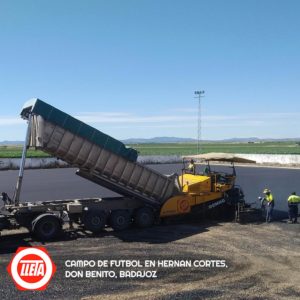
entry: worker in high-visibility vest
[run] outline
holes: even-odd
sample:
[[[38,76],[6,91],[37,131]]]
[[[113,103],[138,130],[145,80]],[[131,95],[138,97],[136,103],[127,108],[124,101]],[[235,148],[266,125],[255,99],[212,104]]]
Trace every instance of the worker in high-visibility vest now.
[[[266,203],[266,222],[271,222],[273,217],[273,211],[275,203],[274,200],[274,196],[272,195],[270,190],[266,188],[263,192],[265,196],[264,195],[264,199]]]
[[[187,169],[188,173],[193,174],[195,174],[195,161],[192,159],[191,159]]]
[[[300,196],[296,195],[296,192],[293,192],[288,198],[287,200],[288,204],[289,223],[297,223],[298,211],[298,205],[300,202]]]

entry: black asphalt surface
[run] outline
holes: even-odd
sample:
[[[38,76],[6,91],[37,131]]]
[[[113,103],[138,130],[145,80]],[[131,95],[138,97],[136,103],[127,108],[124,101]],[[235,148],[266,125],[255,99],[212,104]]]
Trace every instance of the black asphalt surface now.
[[[21,196],[21,201],[41,201],[61,199],[68,199],[90,197],[104,197],[116,195],[116,194],[96,184],[82,178],[75,174],[76,169],[68,168],[63,169],[25,170]],[[286,200],[289,194],[294,191],[300,193],[300,169],[244,167],[237,167],[237,182],[243,189],[246,196],[246,200],[250,203],[257,202],[257,197],[262,194],[263,189],[267,188],[271,189],[276,201],[276,210],[283,211],[287,210]],[[18,171],[2,171],[0,174],[0,191],[5,191],[12,197],[18,175]],[[170,174],[176,172],[180,174],[182,166],[181,164],[162,164],[160,165],[150,165],[150,167],[164,174]],[[221,166],[213,166],[212,169],[227,171],[231,171],[229,168]]]
[[[253,275],[251,268],[256,272],[257,265],[247,262],[249,253],[256,251],[250,258],[255,258],[276,246],[276,256],[279,250],[293,239],[296,248],[298,244],[299,224],[291,227],[284,222],[279,222],[267,228],[266,224],[248,225],[224,224],[213,221],[196,221],[190,220],[167,225],[162,224],[148,229],[132,228],[123,232],[114,232],[108,229],[96,236],[84,231],[66,232],[58,240],[44,244],[34,240],[28,233],[18,233],[14,235],[0,237],[0,299],[80,299],[84,297],[99,295],[99,299],[123,299],[126,294],[126,299],[213,299],[219,297],[223,299],[279,299],[278,293],[273,297],[251,298],[249,294],[267,292],[265,286],[261,286],[261,280]],[[102,260],[123,259],[138,260],[150,259],[154,260],[171,259],[225,259],[230,269],[206,269],[200,270],[193,268],[167,269],[158,269],[159,279],[120,279],[116,280],[107,278],[97,279],[79,278],[75,279],[65,278],[65,262],[70,259]],[[30,201],[110,196],[114,194],[110,191],[75,175],[75,169],[50,169],[46,170],[25,170],[22,201]],[[57,271],[47,290],[43,292],[21,292],[16,289],[5,269],[17,248],[21,246],[42,246],[46,247],[57,266]],[[298,190],[300,178],[300,170],[268,168],[237,167],[238,182],[244,189],[248,202],[254,202],[266,186],[275,194],[277,210],[286,211],[286,198],[291,191]],[[18,174],[18,171],[2,171],[0,175],[0,191],[6,191],[12,196]],[[165,174],[180,173],[181,165],[164,165],[151,165],[151,167]],[[228,247],[237,247],[246,253],[237,259],[238,252],[232,254]],[[289,295],[295,300],[300,293],[292,290],[284,291],[284,296]],[[273,238],[273,234],[284,231],[289,232],[289,237]],[[148,289],[154,292],[155,296],[142,297]],[[266,239],[271,239],[266,243],[266,248],[260,249]],[[180,285],[185,286],[185,291],[181,290]],[[269,278],[274,272],[270,270]],[[232,278],[232,282],[228,282],[228,278]],[[267,234],[271,230],[272,234]]]

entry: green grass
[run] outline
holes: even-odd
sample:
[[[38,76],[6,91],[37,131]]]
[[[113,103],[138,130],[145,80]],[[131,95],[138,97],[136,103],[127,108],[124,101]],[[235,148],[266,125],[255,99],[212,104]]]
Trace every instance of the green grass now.
[[[22,146],[0,146],[0,158],[20,158],[22,154]],[[30,158],[37,157],[49,157],[49,155],[41,151],[32,149],[29,149],[27,152],[27,157],[32,157]]]
[[[300,146],[294,142],[268,142],[248,144],[249,143],[223,143],[205,143],[201,144],[201,153],[214,152],[239,153],[262,154],[300,154]],[[197,144],[193,143],[178,143],[174,144],[142,144],[130,145],[139,151],[141,155],[190,155],[197,154]]]
[[[201,153],[214,152],[240,153],[261,154],[300,154],[300,146],[295,142],[278,142],[246,143],[219,143],[205,143],[201,144]],[[129,146],[138,150],[141,155],[190,155],[197,154],[197,144],[193,143],[172,143],[168,144],[139,144],[129,145]],[[21,157],[22,150],[22,146],[0,146],[0,158],[17,158]],[[27,157],[47,157],[50,156],[41,151],[30,149],[27,153]]]

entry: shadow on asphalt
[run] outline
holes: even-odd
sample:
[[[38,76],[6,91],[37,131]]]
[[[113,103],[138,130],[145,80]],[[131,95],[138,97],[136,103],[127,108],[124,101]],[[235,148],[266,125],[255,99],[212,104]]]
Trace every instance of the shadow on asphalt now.
[[[250,224],[254,224],[258,225],[266,222],[266,212],[265,212],[260,209],[253,209],[249,211],[248,211],[243,215],[242,213],[241,216],[240,224],[245,225]],[[288,217],[287,212],[279,210],[274,209],[273,214],[273,218],[271,219],[275,222],[286,223]]]
[[[6,236],[1,236],[0,239],[0,254],[4,254],[16,252],[17,248],[20,247],[26,247],[33,246],[29,243],[31,242],[26,240],[30,237],[29,233],[23,233],[21,234],[17,234]]]
[[[126,242],[140,242],[152,244],[158,244],[167,243],[178,240],[204,232],[209,230],[209,227],[214,226],[220,226],[219,223],[211,221],[207,222],[201,221],[196,222],[191,219],[188,223],[186,220],[183,224],[183,221],[167,225],[163,224],[158,225],[148,228],[141,229],[137,228],[129,228],[128,230],[120,231],[114,231],[108,227],[99,234],[94,234],[79,227],[78,229],[64,231],[59,237],[52,241],[43,242],[35,240],[29,233],[18,233],[10,235],[5,235],[0,237],[0,254],[15,253],[18,247],[26,247],[36,245],[42,246],[44,244],[80,239],[108,237],[114,237]]]
[[[128,243],[133,242],[139,242],[153,244],[160,244],[167,243],[182,239],[201,233],[208,231],[210,227],[221,226],[224,220],[199,219],[197,216],[192,216],[175,220],[169,220],[153,227],[141,229],[137,228],[133,228],[123,231],[114,231],[108,227],[99,234],[94,234],[84,230],[80,227],[74,230],[65,230],[58,238],[53,241],[41,242],[36,240],[28,233],[18,233],[10,235],[0,236],[0,254],[15,253],[18,247],[26,247],[36,245],[40,245],[63,241],[67,241],[79,239],[109,237],[114,237]],[[260,224],[265,223],[265,218],[260,210],[254,210],[251,214],[247,214],[247,217],[242,219],[240,223],[243,225],[252,224]],[[287,213],[285,212],[274,210],[274,222],[282,223],[286,223]]]

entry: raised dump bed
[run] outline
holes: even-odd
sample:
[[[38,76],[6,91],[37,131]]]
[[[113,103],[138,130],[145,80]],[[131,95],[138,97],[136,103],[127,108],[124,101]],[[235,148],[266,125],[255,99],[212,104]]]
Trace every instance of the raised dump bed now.
[[[106,187],[122,195],[136,198],[154,205],[159,206],[172,196],[179,193],[179,189],[177,176],[166,176],[147,167],[136,162],[137,156],[137,151],[131,148],[127,148],[123,143],[82,122],[46,103],[38,99],[33,99],[25,104],[20,115],[25,119],[30,119],[30,137],[28,146],[40,149],[70,164],[79,168],[77,174],[81,176]]]

